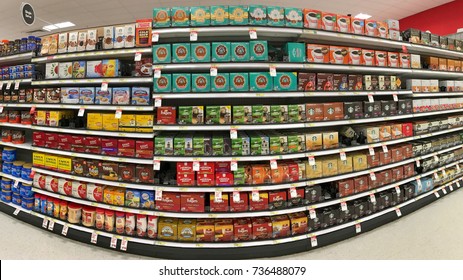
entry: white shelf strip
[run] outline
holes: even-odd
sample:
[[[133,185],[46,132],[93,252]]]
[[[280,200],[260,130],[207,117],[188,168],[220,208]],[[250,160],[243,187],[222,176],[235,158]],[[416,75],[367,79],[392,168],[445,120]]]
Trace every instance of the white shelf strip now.
[[[42,104],[36,103],[32,104],[26,103],[0,103],[0,107],[11,108],[29,108],[33,107],[41,109],[41,108],[56,109],[80,109],[82,108],[88,110],[111,111],[119,110],[126,111],[153,111],[154,106],[133,106],[129,105],[125,106],[101,105],[93,105],[71,104]]]
[[[14,55],[7,56],[1,57],[0,58],[0,65],[2,65],[15,62],[19,64],[21,62],[28,63],[31,59],[33,57],[33,53],[32,52],[29,52],[20,54]]]
[[[83,52],[71,53],[59,54],[47,56],[32,58],[32,63],[46,63],[55,61],[59,61],[79,59],[88,59],[103,58],[107,57],[111,58],[126,57],[130,55],[134,55],[135,53],[139,52],[143,54],[148,54],[152,53],[152,48],[150,47],[148,48],[130,48],[124,49],[104,50]]]
[[[151,139],[154,137],[154,133],[138,133],[134,132],[112,131],[98,131],[82,129],[79,128],[75,129],[71,129],[55,127],[35,126],[31,126],[31,130],[42,131],[55,132],[75,134],[86,135],[106,136],[119,137],[125,137],[140,138]]]
[[[26,125],[18,123],[14,123],[0,122],[0,126],[9,127],[17,128],[22,129],[30,129],[31,127],[31,125]]]
[[[106,81],[110,86],[114,84],[129,84],[148,83],[152,83],[153,81],[151,77],[146,78],[144,77],[126,77],[124,78],[95,78],[73,79],[68,79],[48,80],[32,81],[32,86],[51,85],[57,85],[74,84],[78,85],[87,84],[100,84]]]
[[[0,141],[0,145],[11,147],[19,149],[27,150],[31,150],[32,149],[32,145],[30,143],[16,144],[9,142],[4,142]]]
[[[463,96],[463,92],[430,92],[426,93],[412,93],[412,97],[415,98],[420,98],[424,97],[429,98],[436,97],[440,97],[459,96]]]
[[[10,179],[13,181],[16,181],[27,184],[32,184],[32,181],[30,180],[25,180],[21,178],[18,178],[8,174],[6,174],[2,172],[0,172],[0,176],[3,177]]]

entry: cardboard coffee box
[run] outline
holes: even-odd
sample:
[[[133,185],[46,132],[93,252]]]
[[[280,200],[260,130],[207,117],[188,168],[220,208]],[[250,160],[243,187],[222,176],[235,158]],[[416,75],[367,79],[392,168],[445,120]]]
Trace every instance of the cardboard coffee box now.
[[[421,40],[421,30],[411,28],[406,30],[403,33],[403,40],[406,41],[413,43],[419,44]]]
[[[356,171],[364,170],[368,168],[367,155],[363,153],[354,153],[352,154],[353,170]]]
[[[385,51],[380,51],[376,50],[375,53],[375,58],[376,66],[383,67],[387,67],[388,65],[388,59],[387,52]]]
[[[190,54],[191,52],[189,43],[179,43],[175,44],[172,44],[172,63],[188,63],[191,61]]]
[[[252,219],[252,226],[253,230],[252,239],[255,240],[261,240],[271,239],[272,237],[273,231],[272,222],[270,218],[271,217],[255,217],[253,218]]]
[[[256,40],[252,40],[254,41],[251,41],[249,46],[250,52],[250,60],[253,61],[268,61],[268,48],[267,41]]]
[[[388,52],[388,60],[387,58],[388,63],[388,67],[399,67],[399,53],[395,52]]]
[[[214,240],[216,242],[228,242],[233,241],[234,237],[234,227],[233,220],[231,219],[215,219],[214,222],[215,237]]]
[[[359,19],[357,18],[351,17],[351,29],[352,33],[362,35],[364,35],[365,31],[365,23],[363,19]]]
[[[323,149],[330,149],[337,148],[339,147],[339,143],[338,132],[323,132]]]
[[[197,219],[196,222],[196,242],[213,242],[215,239],[215,223],[214,219]]]
[[[343,107],[343,103],[339,102],[335,103],[324,103],[323,106],[324,117],[323,120],[341,120],[344,118]]]
[[[249,74],[247,73],[230,73],[229,79],[230,85],[230,91],[249,91]]]
[[[363,90],[363,76],[361,75],[348,75],[348,90],[351,91],[356,91]]]
[[[333,82],[333,78],[334,78],[333,74],[325,73],[317,73],[317,83],[316,90],[319,91],[330,91],[334,90]]]
[[[306,178],[309,179],[321,178],[323,175],[323,160],[321,159],[322,160],[317,160],[314,165],[309,165],[308,161],[306,164]]]
[[[339,158],[338,161],[338,173],[341,174],[349,173],[353,172],[353,161],[352,163],[353,158],[351,155],[347,155],[345,160],[344,161]]]
[[[392,156],[390,151],[386,152],[385,152],[382,150],[380,150],[379,153],[379,165],[386,165],[391,163],[392,161]]]
[[[296,91],[298,88],[298,76],[297,72],[278,72],[276,77],[273,78],[273,90],[276,91]]]
[[[304,204],[310,204],[324,201],[324,197],[322,193],[322,189],[320,185],[314,185],[316,186],[306,187],[305,190],[305,195]]]
[[[361,102],[344,102],[344,119],[358,119],[363,118],[364,114],[363,113],[363,107]]]
[[[338,190],[339,196],[340,197],[344,197],[352,195],[355,192],[354,181],[353,179],[345,179],[347,180],[343,180],[336,182],[336,186]]]
[[[316,75],[315,73],[298,73],[298,91],[315,91],[316,87],[317,80]]]
[[[324,118],[324,108],[323,104],[306,104],[306,115],[307,121],[322,121]]]
[[[333,77],[333,89],[339,91],[344,91],[348,90],[348,76],[345,74],[334,74]]]
[[[356,177],[353,179],[354,185],[355,193],[360,193],[368,190],[368,176],[358,176],[360,177]]]
[[[447,71],[447,59],[443,58],[439,58],[438,61],[439,61],[439,65],[438,69],[441,71]]]
[[[191,53],[190,58],[191,56],[191,62],[210,62],[211,60],[211,47],[210,43],[192,43],[190,47]]]
[[[333,64],[349,64],[349,52],[348,48],[340,46],[330,46],[330,63]]]
[[[268,72],[253,72],[249,74],[250,87],[250,91],[272,91],[273,89],[273,79]]]
[[[210,79],[210,83],[211,91],[214,92],[228,92],[230,88],[230,74],[228,73],[219,73],[221,74],[217,74],[217,76],[211,76]]]
[[[325,177],[334,176],[338,174],[338,170],[337,161],[338,157],[336,156],[328,156],[323,158],[322,162],[323,176]]]
[[[379,150],[375,150],[375,154],[373,155],[368,154],[367,157],[368,168],[376,167],[379,166],[380,162],[380,159]]]
[[[311,44],[307,44],[306,47],[306,52],[307,62],[312,63],[330,63],[330,46],[326,45]]]
[[[174,241],[178,240],[179,235],[178,234],[178,219],[176,218],[164,217],[160,217],[158,224],[158,238],[161,240],[167,240]]]
[[[178,240],[183,241],[188,241],[192,242],[196,241],[196,219],[179,219],[178,222]]]

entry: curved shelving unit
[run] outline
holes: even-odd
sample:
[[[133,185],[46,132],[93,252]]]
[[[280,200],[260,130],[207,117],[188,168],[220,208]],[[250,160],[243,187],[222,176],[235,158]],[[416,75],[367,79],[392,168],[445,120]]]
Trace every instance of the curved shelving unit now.
[[[0,107],[11,108],[29,108],[34,107],[40,109],[44,108],[51,109],[84,109],[88,110],[111,111],[120,110],[125,111],[153,111],[153,106],[132,106],[128,105],[126,106],[122,105],[118,106],[114,105],[91,105],[69,104],[53,104],[31,103],[0,103]]]
[[[10,142],[4,142],[0,141],[0,145],[6,146],[14,148],[26,150],[30,150],[32,149],[32,145],[29,143],[18,144],[14,144]]]
[[[16,181],[27,184],[31,184],[34,183],[30,180],[25,180],[21,178],[15,177],[11,175],[3,173],[4,172],[0,172],[0,177],[4,177],[9,179],[13,181]]]
[[[150,84],[153,82],[152,77],[123,77],[119,78],[94,78],[72,79],[66,79],[48,80],[32,81],[32,86],[46,86],[51,85],[49,86],[62,85],[75,85],[96,84],[100,84],[106,82],[111,86],[115,84]]]
[[[29,63],[31,60],[35,55],[33,52],[29,52],[20,54],[14,55],[7,56],[1,57],[0,58],[0,65],[14,64]]]
[[[448,97],[459,96],[463,96],[463,92],[430,92],[426,93],[413,93],[412,96],[414,98],[419,98],[426,97],[424,98],[442,97]]]
[[[147,54],[152,54],[152,48],[131,48],[129,49],[122,49],[106,50],[92,51],[73,53],[59,54],[47,56],[42,57],[32,58],[32,63],[44,63],[60,61],[65,61],[79,59],[96,59],[115,58],[113,57],[122,58],[126,58],[134,56],[136,53]]]
[[[147,139],[151,139],[154,137],[154,133],[138,133],[134,132],[112,131],[99,131],[80,129],[72,129],[55,127],[39,126],[32,125],[31,128],[32,130],[41,131],[56,132],[73,134],[90,135],[102,136],[123,137],[140,138]]]
[[[17,79],[13,80],[0,80],[0,84],[1,82],[4,86],[9,83],[11,84],[11,87],[14,87],[15,83],[19,81],[20,85],[23,84],[30,84],[32,83],[32,79]]]
[[[18,123],[12,123],[0,122],[0,128],[1,126],[8,127],[22,129],[31,129],[31,125],[26,125]]]

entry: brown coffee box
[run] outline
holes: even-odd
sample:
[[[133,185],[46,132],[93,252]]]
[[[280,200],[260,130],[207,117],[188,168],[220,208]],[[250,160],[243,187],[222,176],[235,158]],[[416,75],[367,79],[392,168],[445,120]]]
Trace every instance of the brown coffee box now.
[[[407,143],[409,144],[405,144],[401,145],[403,154],[403,159],[407,159],[413,157],[413,147],[411,143]]]
[[[382,100],[381,102],[380,100],[381,108],[381,116],[391,116],[391,110],[390,103],[391,102]]]
[[[196,222],[196,242],[213,242],[215,239],[215,225],[214,227],[215,222],[214,219],[197,219]]]
[[[305,188],[303,187],[299,187],[301,188],[296,188],[296,192],[294,194],[289,188],[287,191],[287,207],[301,206],[304,204],[305,194]],[[294,196],[291,195],[296,195]]]
[[[324,103],[323,106],[323,114],[324,116],[323,120],[342,120],[344,116],[343,111],[343,103],[341,102],[337,102],[335,103]]]
[[[361,176],[353,178],[354,184],[355,193],[360,193],[368,190],[368,176],[364,175],[366,176]]]
[[[333,89],[336,91],[347,91],[348,89],[348,76],[345,74],[334,74],[333,77]]]
[[[401,146],[397,146],[390,148],[389,153],[390,151],[391,155],[392,162],[399,162],[404,160],[403,149]]]
[[[447,59],[443,58],[439,58],[438,60],[439,62],[439,66],[438,70],[443,71],[447,71]]]
[[[317,77],[316,73],[298,73],[298,91],[314,91],[316,90],[317,82]]]
[[[348,75],[348,90],[351,91],[358,91],[363,90],[363,76],[361,75]]]
[[[336,182],[337,190],[338,188],[339,197],[345,197],[354,194],[355,190],[354,183],[353,179],[345,179],[347,180],[343,180]]]
[[[371,168],[376,167],[380,165],[380,157],[379,150],[376,150],[375,148],[375,154],[373,155],[368,154],[367,157],[368,168]]]
[[[447,70],[453,72],[455,71],[455,60],[449,59],[447,61]]]
[[[315,165],[309,165],[308,161],[306,164],[306,178],[310,180],[310,179],[314,179],[323,177],[323,161],[321,158],[320,160],[316,160]]]
[[[353,166],[353,170],[355,171],[359,171],[367,169],[368,167],[367,155],[364,153],[353,153],[352,156]]]
[[[307,121],[323,121],[324,117],[324,109],[323,104],[306,104],[306,115]]]
[[[409,163],[411,164],[404,165],[403,168],[403,174],[404,178],[408,178],[415,175],[415,168],[414,163]]]
[[[379,164],[380,166],[390,164],[392,160],[392,159],[390,151],[389,150],[386,154],[382,149],[379,152]]]
[[[323,132],[323,149],[329,149],[338,148],[339,146],[339,141],[338,132],[331,131],[333,132]]]
[[[392,178],[393,182],[397,182],[403,180],[404,178],[404,170],[403,166],[401,166],[392,169]]]
[[[339,158],[338,159],[338,173],[341,174],[349,173],[353,172],[353,161],[352,163],[353,157],[350,155],[346,155],[346,160],[344,161]]]
[[[438,70],[439,68],[439,58],[437,57],[424,57],[424,64],[428,65],[428,69],[433,70]]]
[[[317,76],[317,83],[316,90],[319,91],[332,91],[334,90],[333,81],[333,74],[327,73],[318,73]]]
[[[344,111],[343,109],[344,115],[344,119],[358,119],[363,118],[364,114],[363,113],[363,106],[362,102],[358,101],[360,102],[344,102]]]
[[[178,222],[178,240],[181,241],[186,241],[195,242],[196,240],[196,219],[179,219]]]
[[[322,161],[322,165],[323,177],[325,177],[334,176],[338,174],[338,168],[337,164],[338,156],[326,156],[328,157],[324,157]]]
[[[392,171],[391,169],[383,171],[382,171],[378,174],[381,174],[382,178],[382,182],[381,180],[380,183],[382,185],[384,185],[392,183],[393,180]]]
[[[455,67],[454,65],[455,69],[455,72],[461,72],[462,70],[462,61],[456,60],[454,61]]]

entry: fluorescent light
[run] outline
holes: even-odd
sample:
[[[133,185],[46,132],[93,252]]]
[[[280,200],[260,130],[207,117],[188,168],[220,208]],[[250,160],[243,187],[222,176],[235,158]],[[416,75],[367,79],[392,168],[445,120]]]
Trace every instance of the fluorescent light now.
[[[356,15],[355,18],[362,19],[367,19],[371,18],[371,15],[366,14],[362,13],[360,13]]]
[[[46,27],[45,25],[42,29],[47,31],[56,30],[54,29],[58,29],[60,28],[54,25],[48,25]]]
[[[63,28],[72,27],[76,25],[71,22],[67,21],[68,22],[64,22],[55,24],[53,24],[59,28]]]

